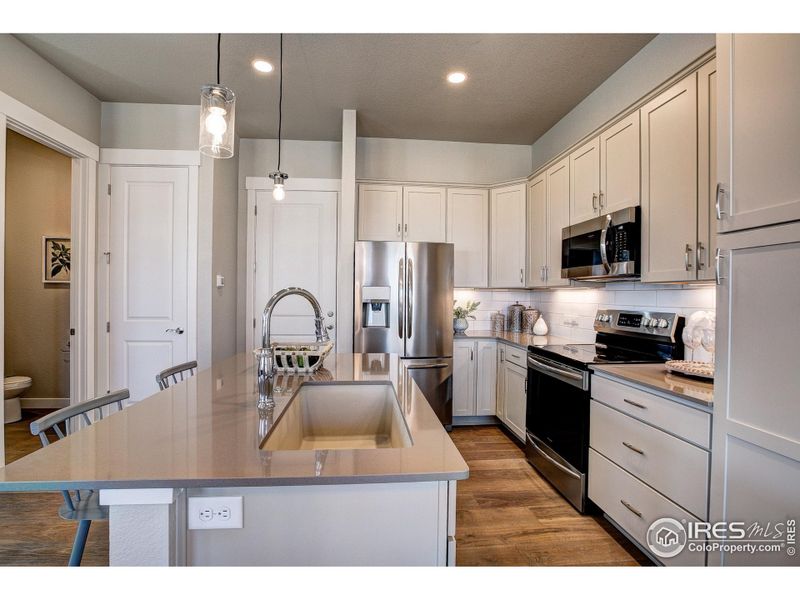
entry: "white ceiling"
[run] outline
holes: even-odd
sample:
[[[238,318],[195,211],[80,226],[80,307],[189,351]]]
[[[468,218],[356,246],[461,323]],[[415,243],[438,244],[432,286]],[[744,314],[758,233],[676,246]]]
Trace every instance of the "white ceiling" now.
[[[333,140],[341,139],[341,109],[357,108],[359,136],[524,144],[531,144],[655,36],[646,34],[288,34],[284,38],[284,137],[288,139]],[[216,34],[23,34],[16,37],[102,100],[116,102],[198,104],[200,84],[215,81]],[[225,34],[222,38],[221,80],[237,94],[237,131],[242,138],[273,138],[277,136],[277,70],[269,75],[257,74],[249,64],[258,56],[278,65],[278,34]],[[466,70],[470,79],[458,88],[446,83],[445,74],[453,69]]]

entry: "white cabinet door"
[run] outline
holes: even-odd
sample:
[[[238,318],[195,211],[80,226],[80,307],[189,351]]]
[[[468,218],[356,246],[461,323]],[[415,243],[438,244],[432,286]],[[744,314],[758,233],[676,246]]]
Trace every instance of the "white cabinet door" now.
[[[761,526],[797,518],[800,495],[800,413],[798,409],[797,344],[800,332],[800,223],[719,235],[721,285],[717,287],[716,363],[710,515],[710,521],[744,521],[748,525],[757,521]],[[710,555],[711,562],[726,564],[800,564],[798,556],[791,557],[784,552],[750,554],[746,553]]]
[[[504,368],[503,372],[504,378],[504,421],[510,430],[521,440],[525,440],[526,405],[527,397],[527,370],[504,360]]]
[[[109,267],[110,307],[109,368],[109,389],[130,389],[130,403],[141,400],[159,391],[154,377],[159,371],[189,360],[188,331],[194,324],[188,321],[188,284],[189,254],[187,234],[190,202],[197,202],[190,197],[188,168],[160,167],[115,167],[111,169],[111,189],[109,229],[111,260]]]
[[[523,287],[525,283],[526,251],[526,184],[518,184],[490,190],[490,239],[491,243],[490,262],[490,287]]]
[[[642,150],[642,282],[664,282],[692,280],[696,278],[695,266],[695,246],[697,235],[697,76],[694,72],[641,108]]]
[[[569,188],[570,184],[569,169],[569,159],[565,158],[546,171],[547,184],[547,261],[545,267],[545,286],[560,286],[569,285],[569,280],[561,277],[562,237],[563,228],[569,226]]]
[[[497,368],[496,403],[496,415],[501,421],[505,422],[505,376],[504,372],[505,366],[505,345],[500,343],[501,344],[497,344]]]
[[[403,201],[403,190],[402,186],[376,184],[360,184],[359,189],[358,218],[358,239],[366,241],[402,241]]]
[[[475,406],[476,389],[475,366],[475,342],[470,340],[455,340],[453,351],[453,416],[472,416],[476,415]]]
[[[600,148],[601,152],[599,209],[601,214],[606,214],[629,207],[640,205],[640,133],[639,112],[635,111],[600,134]]]
[[[451,188],[447,190],[447,242],[454,244],[454,287],[488,288],[489,224],[489,209],[488,190]]]
[[[403,189],[403,240],[410,242],[446,242],[446,188],[436,187],[406,186]]]
[[[545,268],[547,264],[548,233],[547,222],[547,208],[546,175],[543,173],[532,179],[528,186],[528,265],[527,278],[528,286],[535,287],[542,287],[545,283]]]
[[[493,341],[477,341],[477,347],[476,376],[477,380],[476,387],[476,414],[480,416],[491,415],[496,415],[496,390],[497,368],[496,358],[497,350],[497,344]]]
[[[797,167],[797,150],[800,145],[800,121],[798,114],[800,99],[800,35],[783,35],[737,34],[733,35],[717,35],[717,62],[719,69],[719,179],[727,194],[720,196],[722,219],[719,223],[719,232],[746,229],[800,219],[800,171]]]
[[[569,158],[570,170],[570,213],[569,224],[573,225],[591,219],[599,214],[600,170],[600,137],[591,140],[570,154]]]
[[[715,217],[715,190],[717,182],[717,76],[716,63],[713,59],[698,71],[698,236],[695,260],[697,268],[697,276],[699,280],[714,280],[714,270],[713,257],[716,246],[717,228],[717,221]]]

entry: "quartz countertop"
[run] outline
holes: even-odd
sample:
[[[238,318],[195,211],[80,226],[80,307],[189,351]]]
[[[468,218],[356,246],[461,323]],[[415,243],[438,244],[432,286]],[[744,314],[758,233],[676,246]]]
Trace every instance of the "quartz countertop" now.
[[[0,491],[23,491],[81,489],[263,486],[456,480],[468,478],[468,467],[425,398],[395,354],[330,354],[321,369],[312,375],[275,374],[275,407],[271,412],[257,410],[257,386],[254,357],[249,353],[242,353],[218,363],[196,375],[0,469]],[[298,387],[305,381],[391,381],[413,440],[412,447],[349,450],[267,451],[258,447],[288,405]]]
[[[540,346],[558,344],[565,344],[576,343],[575,341],[567,338],[549,335],[540,336],[523,333],[515,333],[507,331],[497,333],[489,330],[479,331],[474,331],[467,329],[464,335],[455,335],[453,340],[466,339],[493,339],[513,345],[525,350],[530,346]]]
[[[662,363],[657,364],[627,364],[605,365],[592,365],[593,371],[605,374],[681,398],[708,408],[713,407],[713,382],[670,373]]]

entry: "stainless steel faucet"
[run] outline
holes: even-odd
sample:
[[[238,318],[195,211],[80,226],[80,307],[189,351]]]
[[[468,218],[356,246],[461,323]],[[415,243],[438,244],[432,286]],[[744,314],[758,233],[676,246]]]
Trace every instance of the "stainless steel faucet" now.
[[[266,351],[265,354],[268,360],[267,364],[263,365],[264,375],[271,378],[273,367],[270,330],[271,326],[271,318],[275,306],[279,301],[288,296],[297,295],[306,299],[311,305],[315,314],[315,333],[317,342],[325,342],[329,341],[329,337],[324,325],[324,320],[321,307],[315,296],[305,289],[297,287],[289,287],[276,292],[267,303],[262,314],[262,351]]]

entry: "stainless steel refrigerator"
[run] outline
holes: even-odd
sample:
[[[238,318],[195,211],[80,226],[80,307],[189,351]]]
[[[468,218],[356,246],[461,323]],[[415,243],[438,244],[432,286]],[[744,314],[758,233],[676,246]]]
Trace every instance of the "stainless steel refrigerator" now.
[[[452,424],[452,366],[453,344],[452,314],[453,294],[453,245],[444,243],[376,242],[356,242],[355,258],[354,327],[354,351],[364,353],[396,353],[402,357],[406,370],[419,386],[443,424],[449,428]]]

